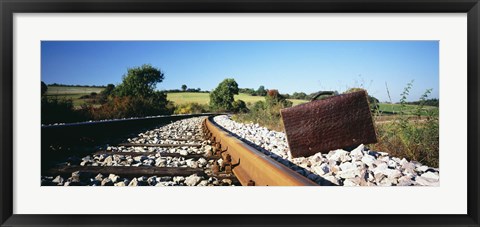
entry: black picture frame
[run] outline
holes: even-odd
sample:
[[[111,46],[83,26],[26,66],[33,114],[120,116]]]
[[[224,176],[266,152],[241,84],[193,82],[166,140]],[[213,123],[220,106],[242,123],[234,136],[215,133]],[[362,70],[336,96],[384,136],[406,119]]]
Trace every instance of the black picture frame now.
[[[1,56],[0,67],[2,75],[0,79],[1,89],[0,93],[1,105],[0,117],[1,121],[0,157],[1,165],[0,185],[1,189],[0,197],[1,205],[0,222],[2,226],[52,226],[56,225],[99,226],[118,226],[122,225],[143,226],[225,226],[229,225],[242,226],[262,226],[277,225],[286,226],[325,225],[329,226],[384,225],[417,226],[423,225],[440,226],[479,226],[479,192],[478,188],[479,178],[478,120],[479,86],[479,25],[480,6],[478,0],[365,0],[251,0],[247,1],[235,0],[88,0],[81,1],[52,0],[0,0],[1,18]],[[165,12],[172,13],[219,13],[309,13],[314,12],[337,13],[439,13],[460,12],[467,13],[468,35],[468,144],[468,202],[467,206],[468,214],[464,215],[212,215],[27,215],[13,214],[13,131],[13,17],[14,13],[81,13],[79,12],[98,13],[126,13],[130,12],[141,13]],[[217,209],[227,209],[235,203],[222,205]]]

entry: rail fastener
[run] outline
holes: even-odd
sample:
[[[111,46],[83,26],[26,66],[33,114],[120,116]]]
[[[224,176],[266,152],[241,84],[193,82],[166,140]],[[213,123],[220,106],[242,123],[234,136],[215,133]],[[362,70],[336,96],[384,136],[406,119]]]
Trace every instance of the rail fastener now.
[[[215,173],[221,170],[232,171],[243,186],[317,186],[319,185],[300,174],[279,163],[271,158],[238,139],[221,129],[213,123],[213,116],[205,119],[204,126],[210,133],[206,133],[215,145],[214,147],[216,151],[226,148],[221,154],[225,163],[219,166],[215,163],[213,169]]]

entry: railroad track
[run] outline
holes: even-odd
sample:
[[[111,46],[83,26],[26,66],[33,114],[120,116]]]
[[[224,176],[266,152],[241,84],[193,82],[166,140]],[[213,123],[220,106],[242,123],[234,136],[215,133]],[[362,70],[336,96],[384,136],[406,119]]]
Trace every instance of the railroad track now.
[[[42,185],[49,186],[63,185],[76,186],[147,186],[227,186],[232,185],[241,186],[273,186],[280,185],[284,186],[293,185],[297,186],[318,185],[305,177],[281,164],[226,132],[213,122],[213,117],[200,116],[176,121],[158,128],[147,131],[114,146],[108,146],[103,150],[98,150],[81,158],[70,158],[66,161],[42,172]]]

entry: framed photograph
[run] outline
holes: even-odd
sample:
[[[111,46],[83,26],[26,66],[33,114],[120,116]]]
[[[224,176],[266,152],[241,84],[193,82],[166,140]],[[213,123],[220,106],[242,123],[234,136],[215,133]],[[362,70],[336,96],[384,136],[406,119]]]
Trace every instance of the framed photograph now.
[[[478,178],[479,14],[478,0],[386,1],[224,1],[75,1],[1,1],[1,48],[1,177],[1,226],[102,225],[194,226],[231,225],[259,226],[276,225],[297,226],[416,225],[479,226]]]

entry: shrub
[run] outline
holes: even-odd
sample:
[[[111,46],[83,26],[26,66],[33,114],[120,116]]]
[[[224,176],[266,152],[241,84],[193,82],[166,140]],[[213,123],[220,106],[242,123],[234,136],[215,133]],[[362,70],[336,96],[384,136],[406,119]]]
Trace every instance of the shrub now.
[[[406,114],[406,99],[412,86],[412,81],[406,87],[402,93],[400,103],[402,106],[401,110],[390,123],[377,124],[377,135],[378,143],[371,145],[372,149],[388,152],[393,156],[404,157],[410,160],[414,160],[426,165],[434,167],[439,167],[439,119],[437,110],[429,109],[425,109],[421,102],[426,101],[431,90],[427,90],[420,99],[420,103],[416,111],[416,116]],[[423,119],[419,117],[421,113],[425,113],[427,117]]]
[[[290,101],[289,101],[275,89],[273,89],[268,91],[266,96],[265,98],[267,106],[272,107],[276,106],[277,105],[281,106],[283,108],[290,107],[294,104]]]
[[[163,93],[158,92],[154,97],[148,98],[127,96],[123,97],[114,97],[102,106],[98,108],[90,108],[91,114],[94,120],[110,119],[151,116],[172,114],[173,110],[170,105],[168,105],[166,98]]]
[[[48,87],[42,80],[41,83],[41,94],[42,96],[47,92],[48,88]]]
[[[246,103],[242,100],[235,100],[232,105],[234,107],[232,107],[233,112],[238,113],[245,113],[249,111],[249,110],[246,105]]]
[[[151,65],[146,64],[139,67],[129,68],[127,74],[123,78],[122,83],[116,87],[115,86],[114,92],[118,97],[131,96],[147,98],[153,95],[156,84],[162,82],[164,78],[164,74],[158,69],[151,66]]]
[[[222,81],[210,94],[210,105],[213,110],[220,111],[233,111],[234,94],[235,95],[239,93],[238,85],[234,79],[229,78]]]
[[[41,100],[41,120],[42,124],[66,123],[77,122],[85,121],[89,119],[88,115],[84,115],[80,112],[75,110],[71,99],[65,99],[51,98],[43,97]]]
[[[208,105],[204,105],[196,103],[184,103],[186,104],[181,104],[175,107],[175,109],[174,113],[177,114],[194,114],[205,113],[209,112]]]
[[[265,97],[265,101],[256,101],[249,109],[251,110],[247,113],[240,113],[233,116],[233,119],[239,122],[250,123],[257,123],[262,126],[266,127],[272,130],[283,131],[283,123],[281,119],[280,110],[284,108],[292,106],[292,102],[289,101],[276,90],[274,89],[270,89]]]

